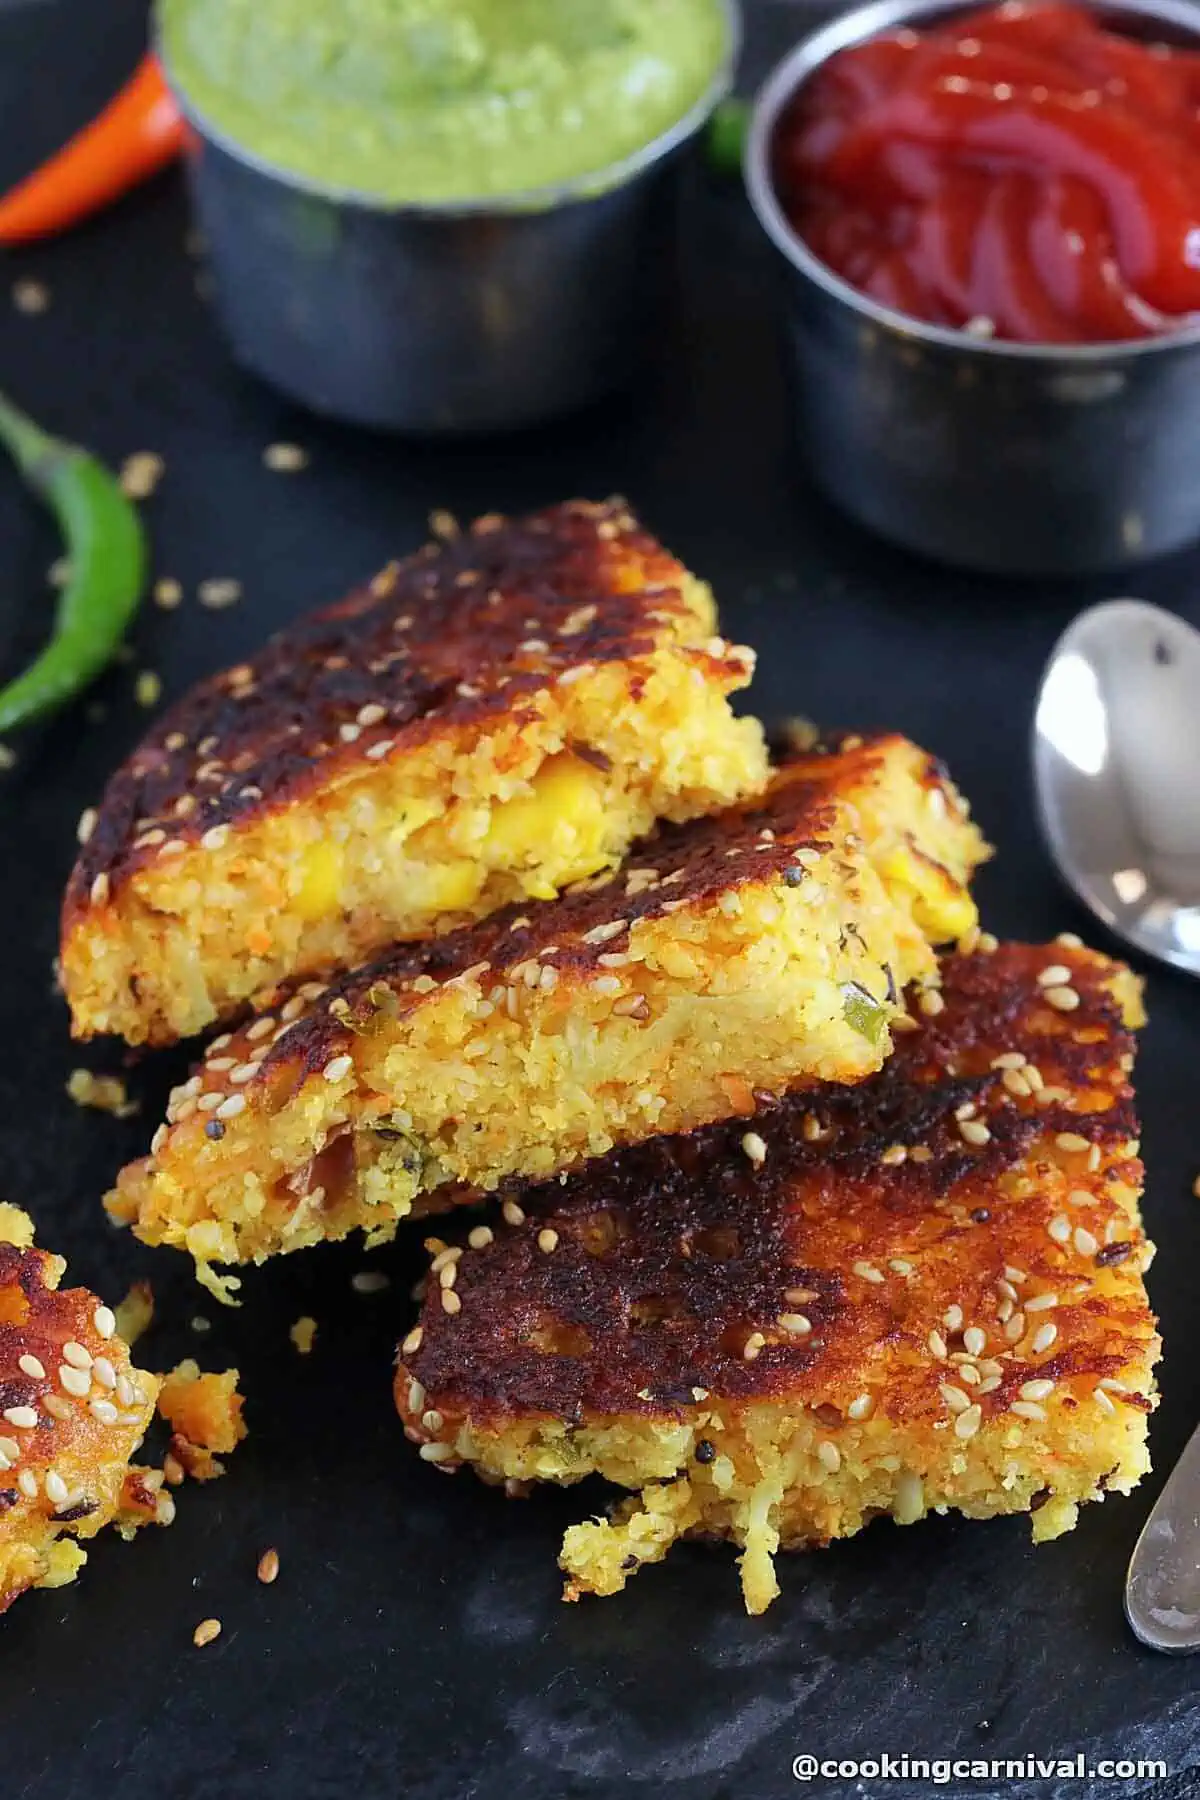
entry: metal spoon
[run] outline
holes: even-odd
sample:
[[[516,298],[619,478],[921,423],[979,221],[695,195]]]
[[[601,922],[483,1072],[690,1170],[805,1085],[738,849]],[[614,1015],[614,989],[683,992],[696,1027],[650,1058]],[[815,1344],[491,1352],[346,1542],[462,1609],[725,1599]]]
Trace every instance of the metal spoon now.
[[[1058,642],[1047,665],[1038,699],[1034,735],[1035,780],[1043,828],[1056,865],[1079,897],[1108,927],[1147,954],[1200,976],[1200,634],[1171,614],[1136,600],[1114,600],[1084,611]],[[1200,1650],[1200,1429],[1185,1448],[1139,1537],[1128,1569],[1125,1612],[1135,1635],[1150,1648],[1177,1654]]]
[[[1126,599],[1104,602],[1081,613],[1057,643],[1047,665],[1037,701],[1033,751],[1036,790],[1044,833],[1059,871],[1087,907],[1113,931],[1148,955],[1200,976],[1200,634],[1180,618],[1143,602]]]

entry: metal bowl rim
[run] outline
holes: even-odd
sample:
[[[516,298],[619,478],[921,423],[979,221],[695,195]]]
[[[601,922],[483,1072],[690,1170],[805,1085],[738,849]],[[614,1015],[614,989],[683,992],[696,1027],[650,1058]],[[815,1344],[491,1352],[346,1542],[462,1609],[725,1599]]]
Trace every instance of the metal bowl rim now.
[[[501,194],[432,201],[390,201],[362,190],[325,185],[254,153],[205,117],[173,75],[157,18],[154,27],[154,47],[170,89],[187,121],[204,140],[265,179],[336,206],[356,209],[386,218],[447,219],[534,214],[599,197],[632,182],[698,133],[732,89],[743,40],[743,24],[740,0],[717,0],[727,28],[724,55],[708,87],[683,115],[659,135],[624,158],[566,182]]]
[[[1105,364],[1200,346],[1200,314],[1193,323],[1152,337],[1073,344],[1034,344],[976,337],[962,328],[945,327],[904,314],[860,292],[820,260],[796,233],[780,204],[770,172],[771,143],[782,111],[808,79],[837,52],[890,29],[972,10],[978,0],[868,0],[803,37],[774,68],[756,93],[742,164],[749,201],[761,226],[795,271],[854,314],[893,334],[971,356],[1046,366]],[[1135,14],[1167,25],[1200,43],[1200,14],[1189,0],[1104,0],[1092,10],[1115,16]]]

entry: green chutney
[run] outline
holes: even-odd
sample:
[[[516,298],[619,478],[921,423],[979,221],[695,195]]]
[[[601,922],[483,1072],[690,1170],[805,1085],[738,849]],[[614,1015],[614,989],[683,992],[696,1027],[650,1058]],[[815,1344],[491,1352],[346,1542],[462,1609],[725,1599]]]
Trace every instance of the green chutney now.
[[[596,176],[646,146],[680,120],[709,90],[728,57],[730,32],[722,0],[160,0],[161,43],[169,77],[200,119],[251,155],[307,182],[393,204],[456,201],[512,195]]]

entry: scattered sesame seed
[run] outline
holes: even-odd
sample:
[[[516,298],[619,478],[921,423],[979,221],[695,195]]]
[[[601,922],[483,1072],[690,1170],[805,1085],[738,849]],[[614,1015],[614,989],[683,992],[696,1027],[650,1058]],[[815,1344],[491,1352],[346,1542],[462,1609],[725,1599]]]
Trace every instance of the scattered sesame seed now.
[[[165,472],[165,464],[161,456],[152,451],[138,451],[127,457],[121,466],[118,477],[119,484],[126,497],[136,500],[147,499],[154,493]]]
[[[110,880],[107,872],[101,871],[95,876],[90,889],[90,900],[93,905],[103,905],[108,901],[110,893]]]
[[[1056,1135],[1055,1140],[1057,1147],[1066,1152],[1086,1152],[1089,1148],[1088,1140],[1077,1133],[1063,1132]]]
[[[812,1324],[807,1316],[796,1312],[786,1312],[779,1315],[776,1322],[779,1328],[792,1335],[804,1336],[812,1332]]]
[[[1022,1072],[1012,1068],[1007,1068],[1003,1071],[1002,1084],[1006,1091],[1016,1097],[1028,1097],[1032,1091],[1030,1085]]]
[[[418,1454],[424,1460],[435,1463],[445,1461],[453,1457],[454,1453],[452,1445],[444,1442],[432,1442],[421,1445]]]
[[[518,1203],[511,1199],[503,1202],[501,1212],[506,1223],[514,1227],[519,1226],[525,1222],[525,1213]]]
[[[1059,1302],[1057,1294],[1052,1292],[1044,1292],[1029,1298],[1025,1302],[1026,1311],[1033,1312],[1051,1310],[1057,1306]]]
[[[988,931],[981,931],[977,939],[976,948],[979,953],[987,955],[993,954],[999,949],[999,940],[994,934]]]
[[[383,1271],[373,1270],[361,1270],[352,1275],[350,1283],[352,1290],[361,1295],[370,1295],[386,1291],[390,1286],[390,1279]]]
[[[308,454],[301,446],[288,442],[277,442],[267,446],[263,453],[263,461],[266,467],[273,472],[294,473],[303,470],[309,462]]]
[[[935,1329],[930,1331],[927,1338],[927,1345],[931,1353],[940,1360],[946,1360],[948,1352],[946,1343],[941,1333]]]
[[[749,1361],[757,1359],[765,1345],[766,1340],[764,1334],[758,1330],[750,1334],[743,1347],[743,1359]]]
[[[1051,1219],[1047,1226],[1048,1235],[1055,1241],[1061,1244],[1066,1244],[1070,1238],[1071,1232],[1070,1220],[1064,1215],[1060,1214]]]
[[[423,1340],[423,1328],[419,1325],[411,1330],[404,1339],[401,1346],[402,1354],[407,1355],[414,1354],[420,1347]]]
[[[137,676],[135,682],[135,697],[137,704],[145,708],[151,708],[158,704],[162,694],[162,681],[158,674],[151,670],[142,670]]]
[[[546,1228],[538,1232],[537,1241],[539,1249],[546,1253],[551,1253],[557,1248],[559,1241],[559,1233],[552,1228]]]
[[[196,1626],[193,1635],[193,1643],[198,1648],[204,1647],[213,1641],[220,1635],[222,1628],[221,1621],[215,1618],[208,1618]]]
[[[878,1268],[863,1259],[853,1263],[853,1272],[862,1279],[874,1284],[883,1284],[886,1278]]]
[[[37,1477],[31,1469],[23,1469],[18,1476],[18,1485],[22,1493],[28,1498],[33,1499],[37,1497]]]
[[[961,1440],[971,1439],[978,1433],[982,1423],[982,1410],[978,1403],[973,1403],[964,1411],[959,1413],[954,1424],[955,1436]]]
[[[335,1084],[349,1074],[353,1067],[353,1058],[348,1054],[344,1054],[332,1059],[323,1069],[324,1080]]]
[[[1117,1408],[1102,1384],[1095,1388],[1093,1397],[1104,1413],[1115,1414]]]
[[[1010,1409],[1014,1414],[1036,1422],[1044,1421],[1047,1415],[1044,1408],[1029,1400],[1019,1399],[1012,1402]]]
[[[1076,1227],[1073,1236],[1074,1247],[1079,1254],[1085,1256],[1092,1256],[1096,1254],[1099,1248],[1098,1240],[1091,1232],[1082,1227]]]
[[[1043,968],[1036,977],[1039,987],[1059,987],[1070,984],[1071,976],[1071,971],[1066,965],[1054,964]]]
[[[1056,1010],[1063,1012],[1069,1012],[1077,1009],[1080,1004],[1080,996],[1073,988],[1064,986],[1045,988],[1044,993],[1045,1000]]]
[[[57,1507],[62,1507],[68,1499],[69,1491],[67,1484],[60,1474],[56,1470],[52,1469],[47,1471],[44,1480],[44,1490],[47,1498]]]
[[[467,1241],[470,1247],[477,1250],[485,1248],[493,1242],[494,1234],[490,1227],[482,1225],[473,1228],[469,1233]]]
[[[50,291],[44,283],[27,278],[15,282],[12,291],[13,306],[21,313],[32,316],[44,313],[48,309],[50,302]]]
[[[102,1356],[95,1358],[92,1369],[92,1374],[102,1387],[111,1390],[117,1386],[117,1375],[112,1363],[107,1357]]]
[[[280,1567],[280,1560],[278,1551],[272,1547],[264,1551],[257,1564],[256,1573],[258,1581],[265,1585],[270,1585],[277,1579]]]
[[[960,1413],[966,1411],[971,1405],[970,1397],[963,1389],[948,1383],[939,1383],[939,1392],[944,1402],[953,1413]]]
[[[153,602],[163,610],[174,610],[181,604],[183,597],[182,585],[176,578],[162,577],[155,582],[152,592]]]
[[[986,1349],[987,1341],[985,1332],[977,1326],[971,1326],[963,1334],[964,1351],[973,1356],[981,1356]]]
[[[45,1379],[46,1371],[44,1366],[39,1359],[28,1353],[20,1355],[18,1366],[22,1372],[33,1379]]]
[[[58,1381],[65,1391],[75,1397],[86,1398],[91,1386],[91,1376],[90,1371],[73,1367],[64,1362],[58,1369]]]
[[[831,1473],[836,1473],[841,1467],[841,1455],[837,1445],[827,1440],[820,1443],[817,1453],[818,1459],[823,1467]]]
[[[908,1160],[908,1148],[901,1144],[895,1144],[888,1147],[882,1154],[880,1160],[884,1166],[894,1167],[902,1165]]]
[[[37,1411],[32,1407],[25,1405],[19,1405],[5,1409],[0,1415],[10,1424],[18,1429],[31,1430],[36,1428],[38,1421]]]
[[[98,813],[96,808],[88,807],[80,816],[76,830],[77,841],[81,845],[85,845],[90,839],[98,821]]]
[[[761,1136],[756,1132],[748,1132],[741,1138],[741,1147],[744,1153],[756,1169],[762,1167],[767,1158],[767,1145]]]
[[[1025,1400],[1037,1402],[1047,1398],[1054,1388],[1055,1383],[1051,1380],[1043,1378],[1039,1378],[1024,1382],[1019,1390],[1020,1397]]]
[[[461,1309],[462,1303],[460,1297],[451,1288],[443,1288],[441,1292],[441,1302],[443,1310],[450,1315],[456,1315]]]
[[[118,1409],[112,1402],[102,1397],[96,1397],[89,1403],[89,1412],[102,1424],[111,1425],[116,1423],[118,1418]]]
[[[74,1340],[69,1340],[62,1345],[63,1360],[77,1369],[90,1370],[93,1360],[92,1356],[83,1345]]]
[[[949,1331],[956,1332],[962,1329],[964,1322],[964,1314],[961,1306],[955,1303],[947,1308],[943,1316],[943,1323]]]
[[[921,996],[919,1002],[921,1012],[928,1017],[936,1017],[944,1011],[945,1001],[939,990],[935,989],[928,989]]]
[[[851,1419],[856,1421],[866,1418],[873,1409],[873,1397],[868,1393],[861,1393],[847,1406],[847,1416]]]
[[[981,1147],[991,1141],[992,1134],[988,1126],[980,1121],[972,1119],[967,1119],[959,1122],[959,1132],[964,1141],[974,1146]]]
[[[1046,1321],[1036,1329],[1031,1340],[1031,1350],[1036,1354],[1050,1348],[1057,1337],[1058,1331],[1056,1324],[1052,1321]]]
[[[201,605],[210,610],[221,610],[235,605],[242,596],[242,584],[238,580],[231,578],[208,578],[198,583],[197,596]]]

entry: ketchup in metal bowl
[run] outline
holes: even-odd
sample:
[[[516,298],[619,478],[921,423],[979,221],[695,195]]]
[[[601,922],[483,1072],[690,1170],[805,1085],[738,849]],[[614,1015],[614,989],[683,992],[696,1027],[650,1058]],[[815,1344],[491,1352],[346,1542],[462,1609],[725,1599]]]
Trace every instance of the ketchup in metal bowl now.
[[[896,30],[840,51],[807,79],[780,121],[773,148],[773,173],[780,201],[795,231],[818,257],[856,289],[913,318],[1025,344],[1085,344],[1157,336],[1194,322],[1200,311],[1200,53],[1118,35],[1085,8],[1057,1],[1008,0],[925,31]]]

